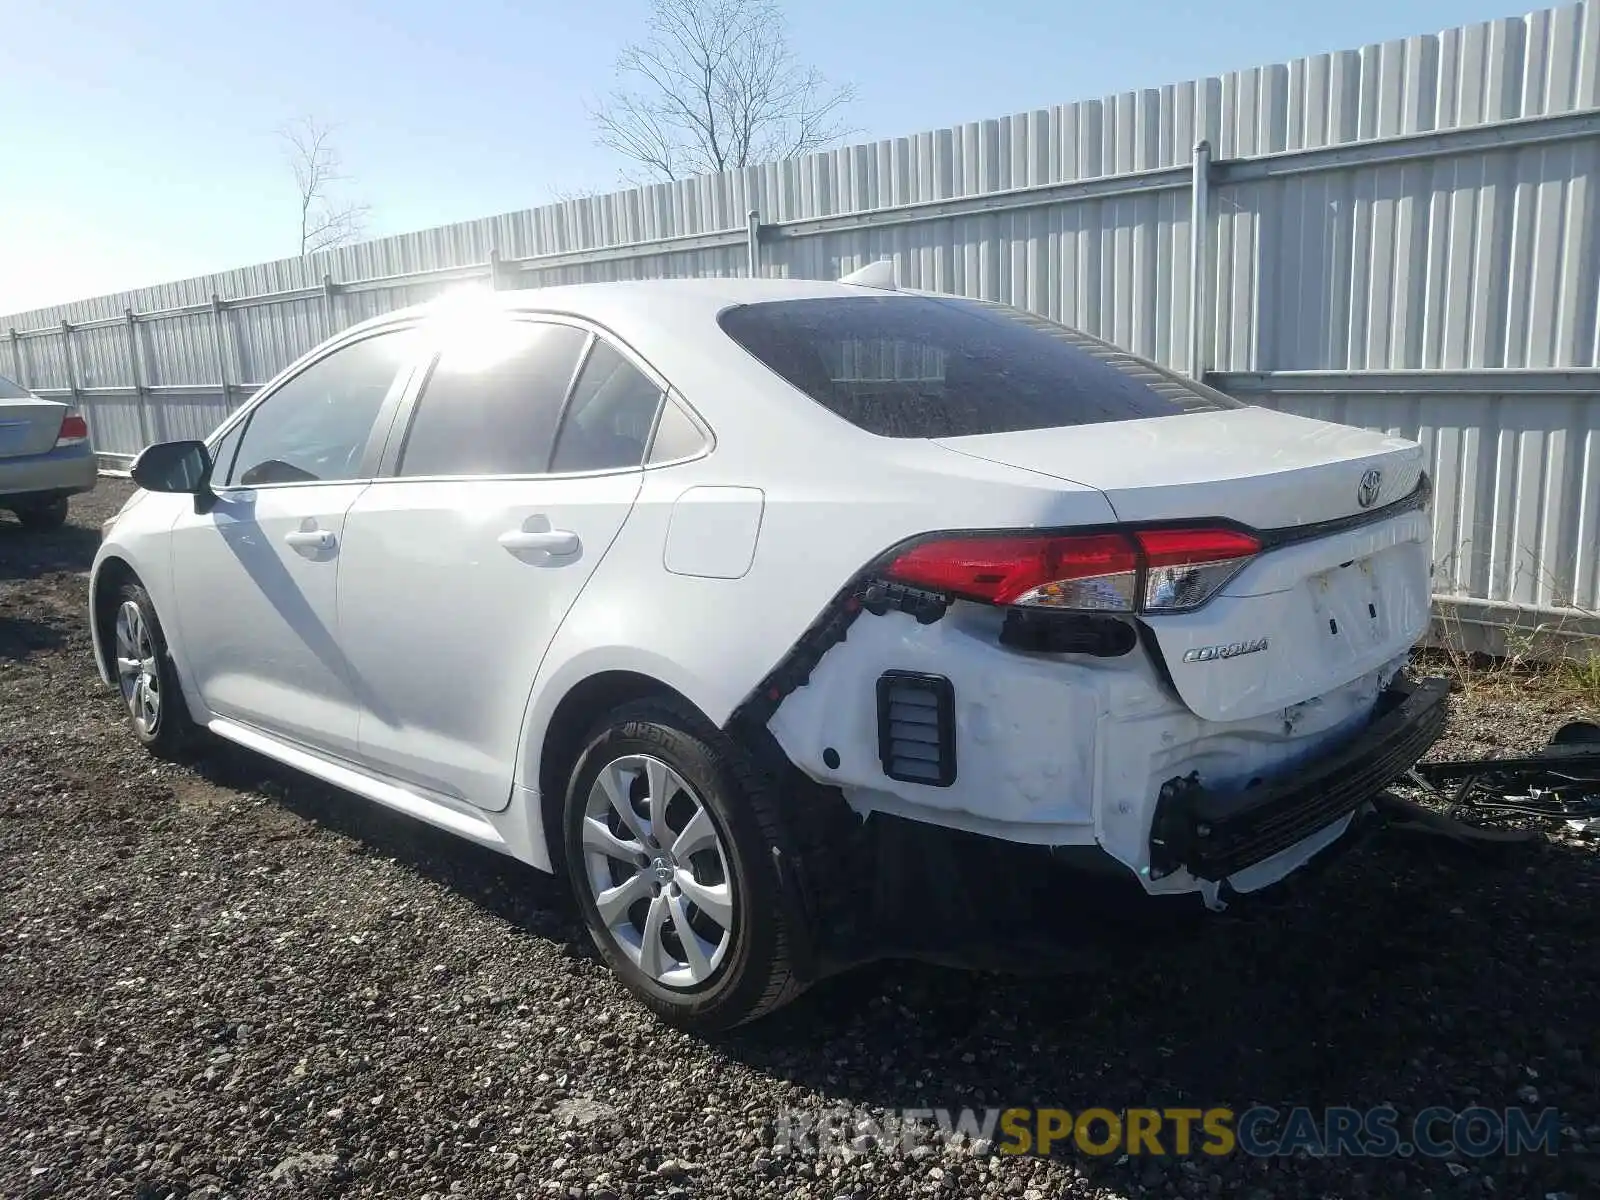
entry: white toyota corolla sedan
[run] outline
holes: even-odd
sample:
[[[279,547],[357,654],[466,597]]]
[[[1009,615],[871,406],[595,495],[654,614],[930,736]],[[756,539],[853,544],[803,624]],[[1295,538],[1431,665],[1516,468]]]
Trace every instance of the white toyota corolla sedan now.
[[[705,1029],[756,1018],[839,966],[887,954],[956,957],[1027,924],[1108,919],[1138,903],[1215,909],[1282,879],[1341,842],[1441,731],[1443,685],[1408,683],[1401,671],[1430,614],[1429,484],[1414,442],[1244,405],[1051,321],[997,304],[901,290],[870,271],[871,282],[712,280],[600,284],[476,296],[392,313],[341,333],[282,372],[206,440],[150,446],[132,470],[140,489],[107,528],[92,574],[92,626],[102,678],[120,688],[138,738],[165,755],[202,730],[571,880],[592,937],[620,978],[663,1017]],[[1068,877],[1110,898],[1092,910],[1050,911],[1042,885]]]

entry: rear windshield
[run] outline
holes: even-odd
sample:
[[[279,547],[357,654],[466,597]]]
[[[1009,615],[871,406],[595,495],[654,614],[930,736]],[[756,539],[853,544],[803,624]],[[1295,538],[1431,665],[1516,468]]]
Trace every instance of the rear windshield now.
[[[0,399],[18,399],[30,397],[31,393],[27,390],[4,376],[0,376]]]
[[[760,303],[729,308],[718,317],[725,332],[777,374],[840,417],[873,434],[899,438],[954,437],[1147,418],[1239,406],[1222,393],[1189,382],[1105,343],[1053,322],[1007,306],[980,301],[901,296],[821,298]]]

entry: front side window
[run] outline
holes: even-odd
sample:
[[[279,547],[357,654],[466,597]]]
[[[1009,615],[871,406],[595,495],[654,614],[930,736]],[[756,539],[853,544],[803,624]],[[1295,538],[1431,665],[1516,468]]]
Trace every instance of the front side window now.
[[[663,392],[606,341],[597,339],[584,365],[563,419],[551,468],[555,472],[591,471],[641,466]]]
[[[228,479],[233,465],[233,461],[248,420],[242,420],[237,423],[224,435],[216,440],[211,450],[212,464],[212,478],[216,481],[224,481]]]
[[[1238,405],[1220,393],[1192,384],[1067,327],[1003,305],[969,300],[900,296],[819,298],[743,305],[726,310],[718,319],[725,332],[778,375],[837,415],[869,433],[898,438],[935,438],[1008,432],[1162,416]]]
[[[352,343],[314,362],[266,397],[248,418],[228,479],[232,485],[250,487],[289,482],[332,482],[358,479],[375,422],[400,367],[408,360],[416,342],[408,330],[381,334]]]
[[[418,401],[398,467],[400,476],[438,476],[543,474],[548,468],[562,405],[589,334],[581,329],[561,324],[491,319],[450,334]]]

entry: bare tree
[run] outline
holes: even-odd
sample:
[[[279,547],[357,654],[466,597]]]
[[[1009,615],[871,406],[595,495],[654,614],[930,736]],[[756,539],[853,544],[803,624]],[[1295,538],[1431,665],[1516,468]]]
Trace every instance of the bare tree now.
[[[300,256],[359,240],[364,231],[368,205],[346,201],[337,195],[337,185],[346,181],[339,155],[330,140],[334,127],[310,117],[301,117],[282,126],[278,131],[285,144],[285,155],[292,168],[300,199]]]
[[[772,0],[654,0],[646,38],[623,49],[615,67],[621,84],[591,115],[599,142],[641,167],[643,180],[668,180],[801,155],[822,148],[851,132],[842,121],[842,110],[854,97],[853,86],[830,86],[818,69],[801,64],[789,46],[782,12]]]
[[[558,185],[550,188],[548,195],[550,203],[563,203],[594,198],[604,194],[602,189],[591,187],[584,187],[572,188]]]

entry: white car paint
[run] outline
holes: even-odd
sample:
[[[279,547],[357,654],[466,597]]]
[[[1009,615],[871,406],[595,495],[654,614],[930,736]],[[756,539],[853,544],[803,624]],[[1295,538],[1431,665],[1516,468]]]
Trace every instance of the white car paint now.
[[[754,560],[766,500],[760,488],[718,486],[690,487],[674,502],[665,539],[663,564],[668,573],[717,579],[741,579],[747,574]]]
[[[446,798],[496,810],[507,803],[530,683],[564,617],[610,549],[640,490],[641,473],[633,471],[562,479],[520,480],[386,480],[373,484],[355,503],[347,516],[339,598],[342,647],[353,673],[373,695],[359,715],[359,758],[373,769]]]
[[[1385,504],[1417,483],[1422,451],[1404,440],[1252,408],[945,440],[879,437],[855,429],[794,389],[718,328],[717,314],[734,305],[861,296],[853,284],[727,279],[560,287],[396,313],[342,334],[337,344],[387,323],[417,323],[431,346],[507,314],[553,314],[591,324],[656,378],[709,430],[705,451],[682,461],[580,475],[287,484],[223,491],[218,506],[202,514],[188,495],[138,494],[110,526],[93,568],[96,588],[112,562],[138,573],[161,614],[193,719],[223,737],[545,869],[553,862],[539,796],[544,738],[564,697],[600,672],[631,671],[674,690],[722,726],[856,574],[899,542],[936,531],[1101,528],[1120,522],[1203,516],[1278,529],[1346,514],[1364,471],[1382,466]],[[1117,659],[1018,652],[998,645],[1001,611],[962,600],[931,625],[899,613],[862,617],[774,713],[769,727],[786,755],[811,778],[839,788],[859,812],[884,811],[1017,842],[1099,846],[1155,891],[1208,891],[1188,873],[1148,878],[1150,815],[1160,781],[1192,770],[1223,783],[1307,758],[1362,721],[1427,620],[1430,534],[1426,512],[1413,511],[1262,553],[1196,612],[1149,616],[1176,689],[1167,689],[1143,646]],[[961,775],[949,789],[887,779],[878,763],[873,683],[885,668],[935,671],[955,683]],[[1253,890],[1291,871],[1347,824],[1345,817],[1240,876],[1237,890]],[[1247,638],[1269,639],[1260,653],[1184,664],[1183,652]],[[322,348],[286,369],[260,396],[296,375]],[[95,625],[97,660],[110,681],[102,629]]]
[[[336,587],[347,511],[367,487],[362,482],[309,487],[291,485],[225,492],[210,513],[196,513],[186,497],[154,496],[133,512],[139,517],[166,521],[166,573],[170,578],[170,598],[159,610],[173,615],[163,623],[169,634],[181,630],[186,692],[206,716],[242,722],[301,745],[315,744],[340,757],[355,757],[361,703],[341,639]]]

